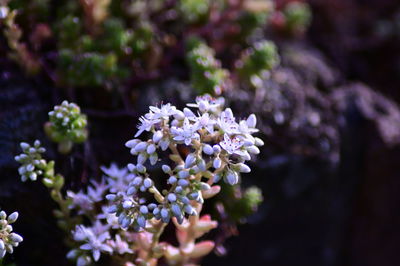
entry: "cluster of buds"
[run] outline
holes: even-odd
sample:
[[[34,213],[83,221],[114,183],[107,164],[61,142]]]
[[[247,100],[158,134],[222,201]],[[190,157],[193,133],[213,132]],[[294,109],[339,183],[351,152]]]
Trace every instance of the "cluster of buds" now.
[[[264,77],[268,76],[270,70],[272,70],[279,62],[279,56],[277,52],[277,48],[273,42],[264,40],[256,43],[251,47],[245,50],[242,54],[240,60],[236,62],[236,67],[241,78],[255,86],[260,83],[260,80]]]
[[[217,184],[222,178],[226,183],[233,185],[239,183],[240,173],[248,173],[251,169],[244,163],[251,158],[250,154],[259,154],[258,146],[263,145],[263,141],[252,135],[257,132],[255,115],[250,115],[247,119],[237,122],[230,108],[223,109],[224,98],[215,99],[207,95],[196,98],[196,103],[187,105],[197,109],[197,113],[188,108],[180,110],[170,104],[166,104],[159,107],[151,106],[149,112],[140,118],[139,130],[135,136],[137,137],[144,132],[149,132],[150,138],[145,141],[134,139],[127,142],[126,146],[131,149],[131,154],[137,157],[137,163],[128,165],[132,180],[128,185],[127,190],[107,195],[107,198],[112,204],[108,212],[117,214],[120,226],[125,229],[131,226],[135,229],[145,228],[148,221],[154,218],[167,224],[173,216],[180,225],[187,216],[197,216],[196,206],[203,203],[205,198],[211,197],[218,193],[220,188]],[[171,165],[165,164],[161,166],[164,173],[168,189],[164,189],[161,193],[155,186],[145,165],[148,160],[151,165],[157,164],[158,152],[169,150],[171,153],[169,157],[173,161]],[[154,202],[147,203],[143,192],[151,192],[154,196]],[[183,156],[179,150],[184,150],[187,156]]]
[[[13,228],[11,224],[15,222],[17,220],[18,216],[18,212],[14,212],[7,217],[7,216],[6,212],[2,211],[0,211],[0,258],[4,257],[6,253],[13,253],[13,248],[18,246],[21,241],[22,243],[23,239],[19,234],[12,232]]]
[[[19,144],[23,152],[23,153],[14,157],[16,161],[22,164],[18,169],[20,175],[23,182],[27,181],[29,179],[33,181],[37,180],[38,176],[42,175],[47,163],[42,158],[41,154],[45,152],[45,149],[41,145],[40,141],[36,140],[33,146],[29,145],[30,144],[23,142]]]
[[[227,70],[222,68],[220,61],[215,58],[215,53],[213,49],[208,46],[203,42],[193,38],[190,42],[189,46],[191,46],[187,55],[187,60],[189,65],[191,69],[191,83],[194,88],[200,93],[210,93],[220,95],[226,85],[227,80],[229,73]]]
[[[59,143],[59,151],[62,153],[67,153],[71,150],[73,143],[81,143],[85,141],[87,137],[88,133],[86,128],[87,124],[86,116],[82,114],[79,106],[74,103],[68,103],[68,101],[63,101],[62,104],[54,107],[54,110],[49,112],[49,121],[45,125],[45,131],[49,138],[55,142]]]

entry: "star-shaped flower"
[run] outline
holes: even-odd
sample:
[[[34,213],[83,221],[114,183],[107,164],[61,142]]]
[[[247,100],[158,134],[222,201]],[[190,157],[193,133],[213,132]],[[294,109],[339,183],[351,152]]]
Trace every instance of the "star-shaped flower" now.
[[[139,118],[140,124],[138,124],[137,129],[138,127],[138,132],[134,135],[135,138],[142,134],[144,131],[148,131],[149,132],[154,125],[160,122],[160,119],[156,118],[153,119],[152,116],[155,114],[149,113],[145,116],[143,116]]]
[[[181,142],[183,142],[188,146],[190,145],[193,139],[196,140],[200,140],[200,135],[196,131],[200,128],[199,127],[198,123],[191,124],[189,120],[185,117],[182,128],[172,127],[171,131],[174,136],[174,140]]]
[[[196,118],[197,121],[200,127],[205,128],[210,134],[214,133],[214,126],[217,122],[212,118],[210,117],[209,113],[205,113],[199,117]]]
[[[221,130],[225,133],[229,135],[237,134],[241,133],[239,131],[239,126],[236,122],[231,109],[229,108],[228,108],[224,110],[226,111],[221,112],[220,116],[217,121],[217,123]]]
[[[163,106],[162,104],[160,108],[153,106],[151,106],[149,107],[151,112],[152,112],[152,119],[159,119],[161,118],[166,119],[173,115],[177,113],[177,108],[169,103],[168,103],[164,105]]]
[[[197,108],[202,112],[207,112],[209,111],[213,113],[217,112],[219,108],[221,108],[224,104],[224,99],[222,98],[217,98],[217,99],[212,97],[208,94],[204,94],[206,95],[196,97],[196,103],[193,103],[187,104],[187,106]]]
[[[242,145],[243,147],[244,142],[242,138],[238,136],[236,136],[232,138],[227,134],[224,134],[224,140],[220,142],[220,146],[230,154],[244,155],[245,152],[241,150]]]

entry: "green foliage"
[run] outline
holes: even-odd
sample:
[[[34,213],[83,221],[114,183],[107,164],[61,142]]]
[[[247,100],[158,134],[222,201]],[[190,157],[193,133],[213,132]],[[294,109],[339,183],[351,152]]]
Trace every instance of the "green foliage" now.
[[[139,24],[139,25],[134,31],[131,38],[129,42],[129,46],[132,50],[132,54],[135,56],[139,56],[143,53],[147,51],[151,45],[154,37],[154,34],[152,26],[149,23],[143,22]]]
[[[70,86],[80,87],[101,86],[110,81],[114,78],[123,77],[125,76],[125,72],[123,68],[118,68],[116,55],[112,53],[105,55],[95,52],[90,52],[79,54],[77,54],[68,49],[65,49],[60,51],[58,62],[58,74],[61,83]]]
[[[221,190],[221,194],[219,198],[222,202],[225,210],[231,219],[237,222],[242,222],[250,215],[256,212],[258,207],[263,201],[262,193],[261,189],[255,186],[250,187],[243,190],[238,186],[226,186],[225,184]]]
[[[269,41],[262,41],[254,44],[254,46],[244,51],[242,55],[240,60],[236,64],[238,72],[241,78],[246,81],[251,82],[254,86],[254,80],[262,78],[263,74],[273,69],[279,62],[279,57],[276,46],[273,42]]]
[[[229,73],[229,72],[221,67],[220,61],[215,58],[215,53],[213,49],[208,46],[203,42],[197,39],[192,39],[189,43],[189,49],[187,55],[187,61],[190,67],[191,73],[191,81],[192,85],[198,93],[203,94],[205,93],[218,94],[222,91]]]
[[[62,18],[56,28],[58,35],[58,45],[60,49],[71,47],[74,47],[82,32],[82,24],[81,20],[77,17],[72,15],[67,15],[66,17]]]
[[[312,16],[310,8],[308,4],[307,3],[297,2],[291,2],[284,7],[283,13],[285,17],[286,21],[286,26],[289,31],[294,33],[299,32],[303,32],[309,25],[311,21]]]
[[[210,5],[210,0],[180,0],[178,4],[178,8],[184,20],[190,23],[193,23],[205,20],[207,17],[209,11]]]

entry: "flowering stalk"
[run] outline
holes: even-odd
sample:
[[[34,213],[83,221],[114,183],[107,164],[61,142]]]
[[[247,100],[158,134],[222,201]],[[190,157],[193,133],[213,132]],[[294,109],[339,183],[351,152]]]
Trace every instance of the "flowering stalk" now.
[[[5,211],[0,211],[0,259],[4,257],[6,253],[13,253],[14,247],[18,247],[19,243],[20,243],[24,240],[23,239],[19,234],[12,232],[13,230],[12,224],[17,220],[18,216],[18,212],[14,212],[7,217],[7,215]]]
[[[36,140],[32,146],[24,142],[20,144],[23,153],[15,157],[16,161],[22,164],[18,170],[22,181],[24,182],[28,180],[35,181],[40,177],[42,178],[42,182],[46,187],[50,189],[50,194],[52,198],[59,206],[59,210],[55,210],[54,214],[58,219],[58,224],[60,228],[67,231],[71,230],[74,222],[70,215],[70,211],[68,207],[69,203],[67,199],[64,198],[61,191],[64,185],[64,178],[61,174],[56,174],[54,168],[54,161],[47,162],[47,161],[43,159],[41,154],[45,152],[45,148],[41,147],[40,141]]]
[[[88,132],[86,128],[87,122],[86,116],[83,114],[81,114],[80,107],[74,103],[68,103],[68,101],[63,101],[62,104],[54,107],[54,110],[49,112],[49,121],[45,125],[45,131],[49,138],[55,142],[59,143],[58,149],[60,153],[66,154],[70,152],[74,143],[80,143],[84,142],[87,138]]]

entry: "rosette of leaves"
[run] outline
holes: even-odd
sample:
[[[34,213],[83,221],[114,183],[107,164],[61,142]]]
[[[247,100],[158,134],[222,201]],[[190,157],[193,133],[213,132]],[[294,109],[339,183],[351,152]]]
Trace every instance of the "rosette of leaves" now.
[[[87,128],[86,130],[87,122],[86,115],[82,114],[78,105],[64,101],[61,105],[55,106],[53,111],[49,112],[49,121],[45,125],[45,131],[49,138],[53,141],[59,143],[58,147],[60,152],[65,154],[70,152],[74,143],[82,143],[87,139],[88,133]]]

